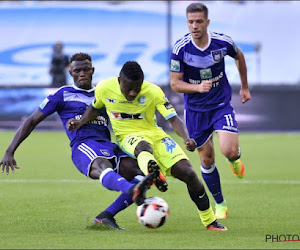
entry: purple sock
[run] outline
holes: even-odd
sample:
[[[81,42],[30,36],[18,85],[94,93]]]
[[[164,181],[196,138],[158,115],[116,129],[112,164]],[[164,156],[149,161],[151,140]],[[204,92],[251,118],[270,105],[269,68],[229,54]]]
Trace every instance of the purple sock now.
[[[216,203],[220,203],[224,201],[221,188],[220,179],[218,171],[214,163],[209,167],[204,167],[201,163],[201,170],[202,176],[207,186],[214,198],[216,202]]]
[[[107,208],[104,210],[110,213],[114,216],[121,211],[132,204],[133,203],[131,195],[123,193],[119,196],[118,196],[116,200]],[[140,181],[134,179],[129,183],[135,184]]]
[[[104,187],[110,190],[119,191],[128,194],[129,190],[133,185],[133,184],[128,182],[125,178],[121,176],[117,173],[115,172],[111,169],[107,169],[103,171],[100,176],[100,181]]]

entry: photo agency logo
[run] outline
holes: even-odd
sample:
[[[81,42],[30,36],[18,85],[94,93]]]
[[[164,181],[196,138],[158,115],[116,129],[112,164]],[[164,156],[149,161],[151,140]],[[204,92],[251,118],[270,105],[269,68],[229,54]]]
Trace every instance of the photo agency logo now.
[[[273,243],[286,242],[300,242],[300,238],[298,234],[285,234],[275,235],[267,234],[265,237],[265,242]]]

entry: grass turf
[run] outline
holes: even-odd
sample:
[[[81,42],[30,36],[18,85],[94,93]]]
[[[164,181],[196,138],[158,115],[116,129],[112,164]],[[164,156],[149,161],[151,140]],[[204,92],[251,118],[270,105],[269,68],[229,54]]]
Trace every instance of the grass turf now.
[[[300,249],[300,241],[276,242],[266,241],[266,235],[300,235],[299,219],[300,215],[300,162],[299,157],[300,133],[242,133],[239,138],[242,149],[242,159],[246,168],[246,176],[242,181],[235,177],[218,149],[218,141],[215,137],[216,161],[221,178],[223,191],[229,207],[228,218],[221,222],[230,229],[226,232],[207,231],[201,223],[194,205],[190,199],[184,184],[174,179],[169,179],[169,190],[165,193],[161,193],[153,187],[148,191],[147,196],[160,196],[168,202],[170,209],[169,219],[163,227],[154,230],[143,227],[138,223],[135,215],[136,205],[131,206],[116,216],[116,220],[121,227],[125,227],[127,231],[118,231],[102,227],[92,227],[92,219],[103,210],[118,196],[117,192],[108,191],[100,185],[98,181],[91,180],[79,173],[71,162],[67,136],[62,132],[44,132],[36,131],[20,147],[15,155],[20,168],[14,174],[0,175],[0,249],[7,249],[198,249]],[[1,131],[0,136],[0,157],[2,157],[15,132]],[[196,153],[187,153],[198,175],[202,179],[199,167],[200,162]],[[179,144],[183,145],[181,139],[170,133]],[[209,195],[213,208],[214,204],[212,197]]]

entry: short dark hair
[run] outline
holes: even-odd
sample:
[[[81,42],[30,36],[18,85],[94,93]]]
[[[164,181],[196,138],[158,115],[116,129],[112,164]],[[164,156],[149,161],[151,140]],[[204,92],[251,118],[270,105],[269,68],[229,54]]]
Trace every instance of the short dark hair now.
[[[208,16],[208,9],[205,4],[199,3],[191,3],[188,7],[187,5],[186,12],[186,16],[188,13],[203,12],[204,14],[204,16],[207,20]]]
[[[86,53],[83,53],[79,52],[81,53],[77,53],[73,55],[72,56],[70,59],[70,64],[73,61],[79,61],[90,60],[88,61],[92,62],[91,56],[90,55]]]
[[[120,76],[122,75],[131,80],[135,81],[139,80],[143,81],[144,79],[144,75],[143,70],[142,70],[140,65],[135,61],[127,61],[123,66],[120,72]]]

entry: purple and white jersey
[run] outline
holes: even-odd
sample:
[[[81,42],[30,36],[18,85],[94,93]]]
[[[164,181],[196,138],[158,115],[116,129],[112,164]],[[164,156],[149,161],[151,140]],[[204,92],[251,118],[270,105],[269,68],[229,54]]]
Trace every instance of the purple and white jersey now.
[[[49,95],[42,103],[39,107],[40,111],[47,115],[47,116],[55,112],[58,113],[63,124],[65,130],[70,140],[70,146],[80,143],[86,139],[90,139],[104,141],[111,141],[110,132],[108,128],[108,117],[104,109],[99,116],[94,120],[83,125],[79,130],[75,131],[70,131],[66,129],[66,125],[67,121],[71,118],[79,119],[85,111],[87,107],[91,104],[94,99],[94,88],[89,90],[80,89],[74,85],[72,86],[64,86],[57,90],[53,95]]]
[[[212,110],[223,106],[231,102],[232,91],[225,72],[224,56],[228,55],[234,58],[237,54],[238,48],[230,37],[223,34],[212,32],[208,32],[208,38],[209,38],[207,47],[202,49],[197,46],[193,41],[190,33],[186,35],[175,43],[171,56],[171,61],[170,70],[173,72],[183,73],[183,78],[182,80],[190,84],[200,84],[202,80],[212,80],[213,84],[211,90],[207,93],[196,93],[184,94],[185,109],[189,110],[202,112]]]

